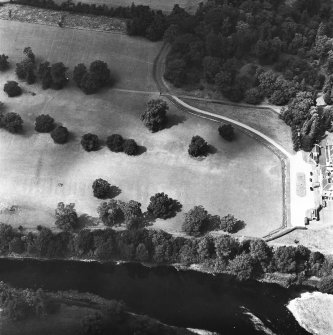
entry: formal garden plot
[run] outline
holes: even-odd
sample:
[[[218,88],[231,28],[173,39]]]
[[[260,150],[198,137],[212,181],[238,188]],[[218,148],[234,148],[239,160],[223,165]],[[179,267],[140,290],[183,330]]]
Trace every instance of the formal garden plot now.
[[[87,96],[71,82],[62,90],[42,90],[39,83],[30,86],[20,82],[24,92],[22,96],[10,99],[1,91],[0,98],[5,104],[8,111],[15,111],[23,117],[25,131],[20,135],[13,135],[1,129],[0,162],[2,174],[0,178],[0,195],[5,203],[16,205],[21,209],[16,213],[5,212],[0,214],[0,221],[35,229],[38,223],[54,227],[54,210],[59,202],[69,203],[75,202],[78,213],[97,217],[96,209],[100,201],[92,195],[92,182],[100,177],[120,189],[116,198],[124,201],[135,200],[142,204],[142,209],[146,211],[151,195],[163,192],[180,202],[182,212],[167,220],[157,219],[152,226],[176,233],[180,232],[184,214],[196,205],[203,205],[210,213],[222,216],[230,213],[245,221],[246,225],[240,234],[262,236],[279,227],[282,221],[282,200],[281,165],[276,156],[257,141],[238,131],[234,141],[225,141],[218,133],[219,124],[182,113],[170,105],[168,122],[163,130],[152,134],[139,119],[149,99],[159,97],[152,92],[156,90],[152,75],[152,64],[160,45],[122,35],[72,30],[66,30],[66,35],[61,28],[8,21],[8,31],[1,30],[2,52],[9,55],[12,67],[0,78],[0,85],[11,79],[17,79],[12,65],[22,59],[22,47],[31,46],[39,61],[62,62],[71,69],[81,61],[87,64],[96,59],[104,60],[118,79],[114,88],[104,89],[97,94]],[[81,137],[88,133],[97,134],[102,143],[112,134],[120,134],[125,139],[134,139],[142,149],[141,154],[133,156],[111,151],[104,146],[98,151],[86,152],[81,145]],[[34,128],[35,118],[41,114],[48,114],[70,131],[69,142],[63,145],[55,144],[48,134],[37,133]],[[188,155],[188,145],[195,134],[201,136],[213,147],[212,153],[203,159],[194,159]],[[135,90],[146,90],[147,94],[137,94]]]

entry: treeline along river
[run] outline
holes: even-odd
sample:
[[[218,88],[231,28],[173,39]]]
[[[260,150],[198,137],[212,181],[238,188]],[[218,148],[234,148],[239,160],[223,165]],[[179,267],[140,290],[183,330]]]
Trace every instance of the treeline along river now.
[[[212,275],[191,271],[178,271],[172,267],[162,266],[150,268],[134,263],[128,263],[117,265],[113,263],[82,262],[70,261],[51,261],[0,259],[0,280],[18,288],[41,288],[52,291],[65,290],[75,290],[92,293],[105,298],[120,300],[124,301],[130,310],[136,313],[148,315],[168,324],[184,327],[204,329],[227,335],[275,334],[288,335],[299,335],[310,334],[300,327],[286,307],[289,301],[300,295],[302,291],[297,288],[286,289],[274,284],[259,283],[254,281],[244,283],[240,283],[225,275]]]

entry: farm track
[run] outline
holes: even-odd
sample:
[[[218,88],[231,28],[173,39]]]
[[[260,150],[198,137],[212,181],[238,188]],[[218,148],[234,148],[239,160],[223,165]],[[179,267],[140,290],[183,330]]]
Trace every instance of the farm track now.
[[[163,77],[165,65],[165,59],[169,49],[168,45],[164,44],[162,47],[155,60],[153,68],[153,77],[161,96],[163,96],[179,109],[180,111],[217,122],[225,122],[232,123],[234,127],[263,144],[278,157],[281,163],[282,181],[282,196],[283,217],[281,226],[263,237],[267,241],[271,241],[296,229],[298,227],[289,228],[290,224],[290,164],[292,156],[287,150],[270,138],[257,130],[245,124],[212,112],[207,112],[191,106],[180,99],[185,98],[204,101],[208,103],[219,103],[224,105],[237,106],[244,106],[241,104],[234,104],[219,100],[197,98],[173,95]],[[260,109],[264,110],[268,109],[277,113],[273,108],[260,106]],[[249,108],[258,108],[253,106],[245,106]]]

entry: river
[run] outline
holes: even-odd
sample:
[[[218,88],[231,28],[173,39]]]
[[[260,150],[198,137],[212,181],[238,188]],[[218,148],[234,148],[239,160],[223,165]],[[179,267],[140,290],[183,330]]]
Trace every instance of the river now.
[[[105,298],[121,300],[135,313],[146,314],[170,325],[214,331],[224,335],[246,335],[259,334],[304,335],[309,333],[300,326],[287,307],[288,302],[298,297],[303,291],[297,288],[286,289],[274,284],[254,282],[239,283],[226,275],[218,275],[214,276],[194,271],[178,271],[172,267],[163,266],[150,268],[138,264],[130,263],[123,264],[68,261],[41,261],[28,259],[22,260],[0,259],[0,280],[18,288],[40,288],[53,291],[74,289],[83,292],[89,292]]]

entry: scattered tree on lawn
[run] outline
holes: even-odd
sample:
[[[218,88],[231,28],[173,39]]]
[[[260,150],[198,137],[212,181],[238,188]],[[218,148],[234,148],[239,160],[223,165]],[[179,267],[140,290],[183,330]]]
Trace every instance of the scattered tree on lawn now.
[[[6,92],[9,97],[14,97],[18,96],[22,94],[22,90],[21,88],[16,81],[7,81],[7,82],[4,86],[4,92]]]
[[[150,198],[150,202],[147,208],[148,213],[150,213],[153,217],[157,218],[166,219],[174,215],[176,210],[179,205],[178,201],[168,197],[168,195],[163,193],[158,193],[156,194]]]
[[[45,133],[49,132],[53,130],[55,126],[54,120],[50,115],[46,114],[42,114],[38,116],[37,115],[35,122],[35,130],[38,132]]]
[[[3,126],[6,129],[10,132],[13,133],[17,133],[22,131],[23,121],[20,115],[16,113],[12,112],[11,112],[4,114],[3,118],[2,116],[0,122]]]
[[[9,67],[8,56],[4,54],[0,55],[0,71],[4,71],[8,69]]]
[[[110,197],[111,191],[111,185],[106,180],[99,178],[94,181],[92,185],[93,191],[93,193],[96,198],[103,199]]]
[[[127,155],[131,155],[132,156],[137,154],[138,152],[138,146],[134,139],[126,139],[123,143],[123,150]]]
[[[38,70],[38,76],[40,77],[42,84],[42,88],[45,89],[51,88],[52,84],[51,68],[50,63],[46,61],[47,62],[44,62],[40,63]]]
[[[100,60],[94,60],[90,65],[90,69],[89,67],[90,73],[91,73],[95,75],[97,79],[99,87],[104,87],[109,84],[110,80],[110,71],[107,64],[104,62]]]
[[[83,76],[79,86],[85,94],[93,94],[97,92],[99,88],[98,79],[95,73],[87,73],[83,75]]]
[[[164,128],[165,124],[166,124],[167,118],[166,114],[169,108],[166,102],[160,99],[153,99],[148,102],[146,110],[141,116],[141,119],[146,127],[152,132],[156,132]]]
[[[63,63],[61,62],[56,63],[52,64],[50,71],[51,76],[52,80],[52,88],[57,90],[61,89],[65,86],[68,81],[66,74],[67,69]]]
[[[210,222],[210,216],[203,206],[196,206],[190,210],[186,213],[185,214],[185,219],[182,225],[182,230],[188,234],[188,235],[195,236],[197,237],[201,235],[206,231],[209,226]]]
[[[224,124],[220,126],[219,125],[218,131],[221,137],[226,140],[228,141],[232,141],[235,137],[234,129],[232,125],[230,124]]]
[[[63,144],[67,142],[69,137],[69,133],[67,128],[63,126],[57,126],[51,133],[51,137],[55,143],[59,144]]]
[[[221,227],[219,228],[228,233],[235,233],[241,229],[244,228],[245,224],[244,221],[236,219],[233,215],[229,214],[228,215],[221,218],[220,226]]]
[[[55,225],[59,228],[63,230],[68,231],[72,230],[76,228],[78,224],[78,217],[75,208],[75,204],[73,203],[66,205],[62,202],[59,202],[57,208],[55,211],[55,216],[56,218]]]
[[[209,146],[207,142],[201,137],[197,135],[197,136],[192,137],[191,143],[190,143],[188,151],[189,155],[193,157],[207,156],[209,152]]]
[[[35,56],[33,52],[32,51],[31,47],[25,47],[23,51],[23,52],[30,61],[34,64],[35,62]]]
[[[98,150],[100,145],[98,136],[94,134],[88,133],[84,135],[83,135],[81,139],[81,144],[84,149],[85,150],[89,152]]]
[[[107,139],[106,143],[109,149],[114,152],[121,152],[123,151],[123,147],[124,141],[121,135],[117,134],[110,135]]]
[[[75,67],[73,71],[73,79],[75,83],[76,83],[78,87],[81,87],[81,83],[84,76],[87,72],[87,70],[86,66],[82,63],[81,63],[76,66]]]
[[[112,226],[119,225],[124,222],[125,217],[122,209],[123,203],[118,200],[110,199],[112,200],[106,201],[108,202],[103,202],[98,206],[97,211],[99,215],[99,217],[106,226]]]

